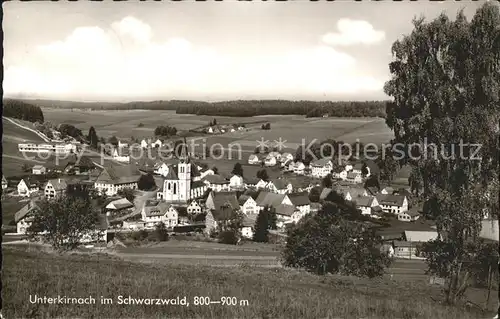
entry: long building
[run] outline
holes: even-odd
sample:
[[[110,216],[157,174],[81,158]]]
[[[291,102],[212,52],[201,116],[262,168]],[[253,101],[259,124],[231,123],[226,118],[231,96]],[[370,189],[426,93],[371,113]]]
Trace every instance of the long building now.
[[[78,148],[76,144],[68,143],[54,143],[52,144],[18,144],[18,148],[20,152],[35,152],[37,153],[42,152],[46,152],[44,153],[50,152],[58,154],[68,154],[72,152],[77,152]]]

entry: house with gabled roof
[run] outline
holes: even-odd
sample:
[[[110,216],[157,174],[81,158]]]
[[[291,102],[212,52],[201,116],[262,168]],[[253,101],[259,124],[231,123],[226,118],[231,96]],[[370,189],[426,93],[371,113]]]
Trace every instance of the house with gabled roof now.
[[[286,153],[281,154],[280,161],[282,163],[289,162],[287,161],[292,161],[294,160],[294,156],[290,153],[288,152],[284,152]]]
[[[216,174],[212,174],[214,175],[209,175],[205,176],[202,180],[207,186],[209,188],[216,192],[220,192],[227,191],[230,189],[230,182],[220,175]]]
[[[249,195],[242,194],[238,199],[242,213],[248,216],[256,216],[259,212],[259,208],[255,200]]]
[[[44,188],[44,195],[46,199],[52,199],[61,196],[65,194],[68,188],[68,184],[67,184],[66,180],[59,178],[57,179],[52,179],[47,182]]]
[[[35,180],[31,178],[23,178],[25,179],[21,179],[17,186],[18,195],[22,197],[29,197],[33,194],[39,191],[40,187],[39,188],[39,183]]]
[[[221,207],[226,205],[230,205],[232,209],[238,210],[241,207],[237,198],[236,192],[216,192],[212,191],[208,196],[205,205],[209,210],[215,210]]]
[[[34,209],[38,208],[37,201],[33,200],[31,200],[17,212],[15,214],[14,218],[16,225],[16,230],[18,234],[26,234],[27,230],[31,225],[33,220],[31,213]]]
[[[190,215],[194,215],[198,214],[202,212],[202,208],[200,204],[199,204],[197,200],[192,200],[189,204],[186,209],[188,214]]]
[[[298,162],[293,162],[289,164],[289,171],[291,171],[298,175],[304,175],[306,167],[304,163],[300,161],[296,161]]]
[[[3,190],[7,188],[8,188],[8,182],[4,175],[2,175],[2,190]]]
[[[356,204],[356,207],[360,210],[363,215],[371,215],[372,213],[372,208],[378,206],[379,206],[377,199],[373,196],[362,196],[358,197],[353,200]]]
[[[32,174],[35,175],[43,175],[47,173],[47,168],[42,165],[34,165],[32,168]]]
[[[261,210],[262,210],[267,206],[275,208],[279,205],[282,204],[289,205],[293,205],[293,204],[290,199],[286,194],[279,194],[266,191],[261,191],[255,200],[260,211]]]
[[[352,171],[346,174],[346,176],[345,180],[348,182],[352,184],[359,184],[363,181],[361,173]]]
[[[128,148],[114,148],[112,152],[112,157],[115,161],[123,163],[130,163],[130,153]]]
[[[310,200],[307,192],[301,192],[297,193],[292,193],[288,194],[288,197],[292,203],[293,206],[297,209],[304,215],[309,214],[310,212]]]
[[[267,186],[267,189],[273,192],[280,194],[284,194],[291,193],[293,190],[293,185],[286,179],[282,178],[278,178],[269,182]]]
[[[277,165],[277,159],[276,157],[271,155],[272,154],[268,154],[265,159],[264,161],[264,165],[269,167]]]
[[[239,209],[239,205],[236,209],[228,200],[221,205],[209,210],[205,218],[205,226],[206,224],[205,232],[209,233],[215,230],[219,227],[229,223],[237,217],[237,213]]]
[[[399,214],[408,210],[408,201],[406,197],[407,196],[384,194],[381,193],[376,195],[377,200],[380,206],[384,212]]]
[[[134,204],[129,201],[128,199],[124,198],[118,198],[120,199],[111,200],[105,207],[106,210],[118,211],[121,210],[132,208],[134,207]]]
[[[230,179],[229,180],[229,186],[231,190],[240,190],[244,189],[245,186],[243,177],[238,175],[232,175]]]
[[[249,239],[253,239],[254,231],[255,227],[256,219],[253,218],[245,215],[242,221],[242,226],[240,230],[242,238],[243,237]]]
[[[145,228],[153,228],[159,223],[163,223],[167,227],[173,227],[177,226],[178,222],[178,213],[174,206],[164,201],[158,202],[153,202],[153,205],[148,205],[146,202],[141,212],[142,218],[145,223]]]
[[[390,195],[394,194],[395,191],[393,187],[388,186],[384,188],[380,191],[381,194]]]
[[[169,170],[169,166],[165,163],[161,161],[154,163],[153,170],[154,174],[160,175],[164,177],[166,177],[168,174]]]
[[[330,174],[333,168],[333,163],[331,158],[322,158],[320,159],[315,161],[310,164],[311,170],[311,175],[314,177],[319,178],[323,178]]]
[[[138,185],[138,181],[141,175],[137,170],[129,166],[108,165],[104,167],[95,181],[94,186],[98,193],[103,194],[110,196],[116,195],[118,191],[127,188],[133,189],[137,189]]]
[[[257,165],[261,163],[261,161],[257,155],[255,154],[251,154],[248,159],[248,164],[253,165]]]
[[[336,187],[336,192],[343,195],[345,200],[351,201],[355,201],[357,197],[364,196],[368,196],[368,195],[367,191],[363,188],[351,187],[340,186]]]

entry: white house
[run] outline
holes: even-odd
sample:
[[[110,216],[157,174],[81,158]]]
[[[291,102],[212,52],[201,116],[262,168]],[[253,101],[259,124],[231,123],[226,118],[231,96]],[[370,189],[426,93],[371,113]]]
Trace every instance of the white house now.
[[[177,226],[178,222],[178,213],[174,206],[163,201],[161,202],[155,202],[149,207],[147,202],[143,208],[141,214],[146,228],[153,228],[159,223],[163,223],[167,227],[172,227]]]
[[[248,159],[248,164],[252,165],[256,165],[260,164],[261,161],[260,161],[259,157],[255,154],[251,154]]]
[[[277,161],[280,161],[282,156],[279,152],[274,151],[272,152],[271,152],[267,155],[270,156],[275,157]]]
[[[136,172],[127,166],[108,166],[103,168],[96,180],[94,184],[94,187],[99,194],[106,194],[107,196],[111,196],[116,195],[118,191],[127,188],[133,189],[137,189],[138,185],[138,181],[141,175],[139,172]]]
[[[394,193],[394,189],[391,187],[386,187],[382,189],[381,192],[383,194],[387,194],[392,195]]]
[[[243,237],[248,239],[252,239],[254,234],[255,223],[255,219],[251,218],[252,217],[245,216],[243,219],[242,224],[240,230],[242,238]]]
[[[105,206],[106,210],[114,212],[129,210],[133,208],[134,204],[129,201],[125,198],[119,198],[121,199],[114,200]]]
[[[372,209],[372,207],[376,207],[380,205],[379,204],[375,196],[361,196],[356,198],[355,199],[356,207],[361,210],[362,214],[365,215],[371,215]]]
[[[32,169],[32,174],[35,175],[42,175],[46,174],[46,170],[47,171],[45,167],[41,165],[34,165]]]
[[[271,182],[267,181],[266,181],[262,179],[261,179],[255,184],[255,188],[258,189],[266,189],[268,188],[268,184]]]
[[[261,191],[258,195],[255,201],[256,201],[257,205],[259,208],[259,210],[262,210],[267,206],[275,208],[279,205],[283,204],[284,205],[293,205],[292,201],[290,199],[287,194],[278,194],[265,191]]]
[[[221,176],[219,175],[213,174],[215,175],[209,175],[205,176],[202,180],[207,186],[207,187],[212,189],[214,191],[218,192],[227,191],[230,189],[229,185],[229,181],[228,181]]]
[[[33,218],[30,214],[34,209],[38,207],[36,201],[32,200],[31,200],[17,212],[15,214],[16,230],[18,234],[26,234],[27,228],[31,225]]]
[[[238,199],[242,213],[248,216],[255,216],[257,215],[259,211],[259,207],[258,207],[256,202],[251,196],[245,195],[241,195],[239,199]]]
[[[4,175],[2,175],[2,190],[6,189],[8,186],[8,182]]]
[[[283,164],[284,163],[288,161],[292,161],[294,160],[294,156],[290,153],[286,152],[282,154],[281,155],[280,160]]]
[[[407,210],[409,211],[405,211],[398,213],[397,217],[399,221],[411,222],[414,221],[418,220],[420,216],[419,212],[416,210]]]
[[[66,191],[68,186],[65,180],[63,180],[59,178],[60,179],[52,179],[47,182],[44,189],[44,194],[45,198],[50,199],[63,195]]]
[[[367,190],[363,188],[349,187],[336,187],[336,192],[341,194],[343,195],[345,200],[350,201],[356,201],[359,197],[368,196],[368,194]]]
[[[187,213],[191,215],[198,214],[202,212],[202,209],[199,203],[195,200],[193,200],[187,207]]]
[[[275,166],[277,164],[277,160],[276,157],[272,156],[269,153],[266,157],[264,162],[265,166],[272,167],[270,166]]]
[[[319,178],[323,178],[329,174],[330,174],[333,168],[333,164],[331,158],[323,158],[313,162],[310,166],[311,166],[311,173],[313,177]]]
[[[245,185],[244,182],[243,177],[242,177],[238,175],[234,175],[230,178],[229,183],[229,185],[230,189],[234,190],[239,189],[243,189]]]
[[[362,177],[361,173],[359,173],[351,171],[352,172],[348,172],[345,179],[346,181],[352,184],[357,184],[362,183]]]
[[[289,170],[294,172],[296,174],[300,175],[304,175],[306,166],[300,161],[297,162],[294,162],[289,165]]]
[[[207,168],[203,168],[199,171],[200,173],[200,179],[202,179],[209,175],[213,175],[216,173],[211,169]]]
[[[376,198],[380,206],[384,212],[399,214],[408,210],[408,201],[406,196],[399,195],[381,194],[377,194]]]
[[[130,163],[130,157],[128,148],[114,148],[112,154],[112,158],[116,161],[124,163]]]
[[[293,217],[296,211],[296,209],[293,205],[281,204],[275,207],[276,218],[277,216],[276,226],[281,229],[282,228],[287,224],[293,223],[294,221]]]
[[[154,147],[158,148],[162,147],[163,143],[162,140],[158,139],[153,143],[152,142],[152,147]]]
[[[21,179],[17,186],[18,195],[24,197],[28,197],[32,195],[34,193],[39,191],[39,187],[36,183],[32,182],[28,179]]]
[[[207,129],[207,133],[212,134],[214,133],[214,131],[212,127],[210,127]]]
[[[353,167],[351,171],[354,173],[359,174],[361,175],[362,173],[363,164],[361,163],[356,163]]]
[[[288,194],[288,197],[292,203],[293,206],[302,213],[302,216],[306,215],[310,213],[310,202],[309,197],[307,192],[301,192],[299,193],[294,193]]]
[[[123,143],[125,142],[118,141],[118,148],[128,148],[129,144],[128,146],[128,143]]]
[[[148,143],[145,139],[142,139],[140,145],[141,143],[141,148],[148,148],[149,144]]]
[[[276,193],[280,194],[284,194],[291,193],[293,190],[293,185],[288,180],[281,178],[268,182],[265,188],[270,191]]]
[[[212,210],[219,210],[223,207],[229,206],[233,210],[240,210],[240,205],[236,196],[236,192],[215,192],[211,191],[207,199],[205,204],[207,209]]]
[[[153,172],[158,175],[165,177],[168,175],[169,169],[169,168],[167,164],[163,162],[159,162],[154,165],[154,169]]]

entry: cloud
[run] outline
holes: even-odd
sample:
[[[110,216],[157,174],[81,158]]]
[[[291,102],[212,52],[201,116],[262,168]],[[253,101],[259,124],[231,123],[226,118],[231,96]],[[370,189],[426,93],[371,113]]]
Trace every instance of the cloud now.
[[[39,46],[21,65],[7,65],[3,84],[6,94],[13,95],[21,94],[63,98],[123,99],[149,96],[171,98],[178,96],[205,96],[235,98],[245,95],[288,96],[310,94],[328,94],[381,91],[383,83],[358,70],[355,57],[326,45],[281,52],[269,52],[264,47],[260,53],[226,54],[213,47],[197,45],[181,37],[153,41],[153,32],[150,26],[133,17],[127,17],[113,23],[106,29],[94,26],[76,28],[65,39]]]
[[[362,20],[353,20],[345,18],[346,19],[340,19],[337,23],[338,32],[334,32],[328,33],[322,36],[322,41],[326,44],[334,46],[348,46],[362,44],[368,45],[380,42],[385,39],[385,32],[383,31],[375,30],[373,26],[369,22]]]

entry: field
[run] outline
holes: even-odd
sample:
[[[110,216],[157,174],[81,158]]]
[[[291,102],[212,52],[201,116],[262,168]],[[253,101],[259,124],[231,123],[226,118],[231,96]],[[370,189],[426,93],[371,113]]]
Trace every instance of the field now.
[[[268,140],[272,143],[280,138],[287,141],[284,145],[294,151],[301,144],[303,139],[308,142],[316,138],[320,141],[329,138],[350,142],[354,142],[358,139],[365,143],[371,142],[376,143],[386,142],[392,137],[392,133],[381,118],[307,118],[303,116],[291,115],[279,116],[269,115],[243,118],[239,117],[216,117],[218,124],[247,123],[249,131],[228,133],[215,136],[205,135],[207,146],[220,142],[225,147],[232,143],[239,143],[246,151],[252,151],[256,146],[256,141],[261,139]],[[207,125],[214,117],[181,114],[177,114],[173,111],[134,110],[130,111],[100,111],[49,109],[43,109],[45,119],[56,124],[63,123],[73,124],[84,132],[87,132],[90,126],[94,126],[99,136],[107,137],[114,135],[122,139],[151,137],[155,128],[159,125],[168,125],[173,126],[180,130],[188,130]],[[260,124],[248,124],[249,123],[262,123],[263,121],[271,123],[271,130],[264,131],[260,129]],[[143,123],[144,127],[138,127],[139,123]]]
[[[422,282],[379,279],[370,280],[336,276],[321,277],[294,270],[257,268],[249,266],[217,267],[194,265],[178,265],[146,264],[123,261],[103,255],[66,255],[58,256],[31,250],[3,247],[4,266],[2,270],[3,280],[3,315],[7,318],[29,317],[34,318],[52,317],[122,318],[304,318],[431,318],[435,319],[452,318],[485,318],[492,317],[459,307],[449,307],[436,302],[441,296],[439,288],[432,287]],[[35,295],[40,296],[95,297],[96,305],[61,305],[31,304],[28,297]],[[120,305],[117,301],[120,295],[135,298],[187,298],[190,306],[140,305]],[[206,306],[195,306],[194,296],[205,296],[217,301],[224,296],[235,297],[237,306],[214,304]],[[101,296],[112,299],[112,303],[104,305],[99,302]]]
[[[31,160],[23,157],[23,155],[18,151],[18,143],[30,143],[28,142],[41,143],[45,142],[37,134],[21,128],[2,118],[3,129],[2,148],[2,168],[3,174],[7,177],[22,174],[22,165],[25,164],[32,166],[40,162],[35,160]],[[22,121],[16,120],[16,121],[25,125],[27,122],[22,123]]]

